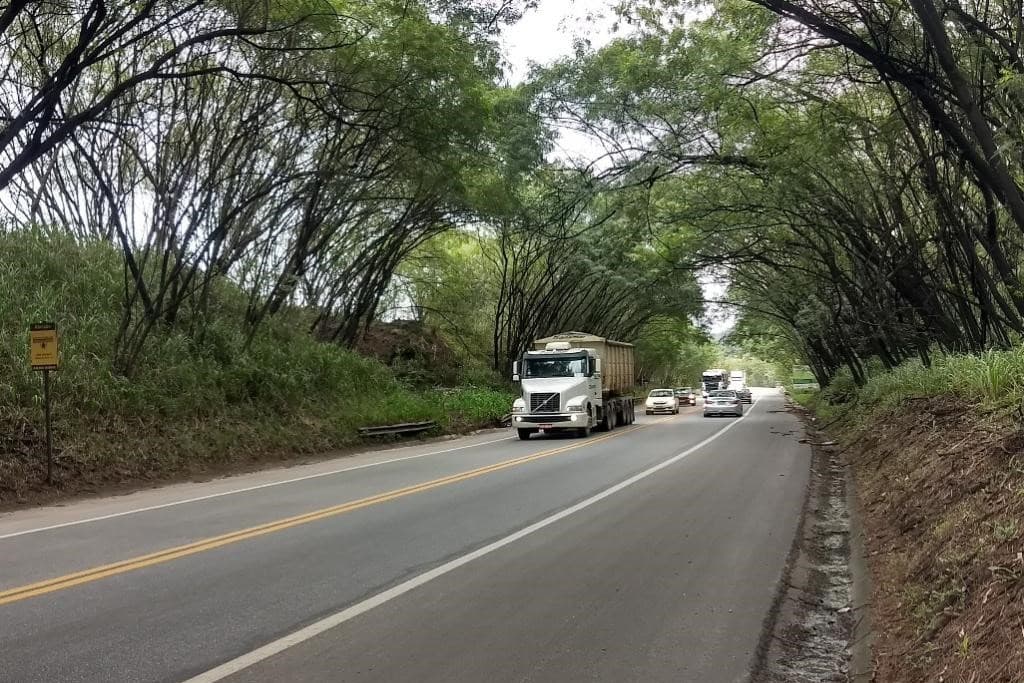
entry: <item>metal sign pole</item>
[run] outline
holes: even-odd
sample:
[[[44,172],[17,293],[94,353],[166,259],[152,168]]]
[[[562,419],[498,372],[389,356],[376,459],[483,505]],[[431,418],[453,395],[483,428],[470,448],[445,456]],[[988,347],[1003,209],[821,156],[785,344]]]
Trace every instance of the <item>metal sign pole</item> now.
[[[43,370],[44,411],[45,415],[45,430],[47,461],[47,484],[51,486],[53,482],[52,473],[52,448],[51,425],[50,396],[49,398],[49,370]]]
[[[59,369],[59,360],[57,326],[54,322],[32,323],[29,330],[29,361],[32,371],[43,371],[43,382],[46,448],[46,485],[53,485],[53,468],[52,439],[49,371]]]

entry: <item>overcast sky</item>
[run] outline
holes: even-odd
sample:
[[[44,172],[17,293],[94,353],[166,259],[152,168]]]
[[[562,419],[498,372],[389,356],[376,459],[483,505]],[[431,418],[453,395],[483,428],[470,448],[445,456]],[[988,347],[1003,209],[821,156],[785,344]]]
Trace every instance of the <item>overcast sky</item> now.
[[[531,62],[545,64],[572,53],[574,38],[586,38],[596,47],[605,43],[611,35],[612,22],[610,9],[614,4],[612,0],[540,0],[537,8],[528,12],[519,23],[506,29],[502,37],[506,55],[512,67],[509,77],[512,82],[521,81],[526,74]]]

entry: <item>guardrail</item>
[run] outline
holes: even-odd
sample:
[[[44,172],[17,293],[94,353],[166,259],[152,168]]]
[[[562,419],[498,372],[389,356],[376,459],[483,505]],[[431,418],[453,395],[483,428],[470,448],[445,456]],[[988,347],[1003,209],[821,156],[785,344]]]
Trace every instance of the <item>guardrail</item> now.
[[[433,421],[424,421],[426,422],[404,423],[399,424],[365,427],[359,428],[358,432],[360,436],[380,436],[424,432],[434,427],[438,424]]]

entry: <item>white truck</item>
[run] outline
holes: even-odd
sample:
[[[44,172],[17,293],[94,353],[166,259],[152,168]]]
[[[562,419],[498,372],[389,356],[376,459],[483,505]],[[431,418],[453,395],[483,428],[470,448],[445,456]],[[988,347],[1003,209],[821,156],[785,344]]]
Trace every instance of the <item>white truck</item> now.
[[[571,430],[581,436],[588,436],[592,429],[611,430],[618,425],[633,424],[635,417],[632,391],[634,384],[634,358],[632,345],[581,332],[567,332],[534,341],[532,350],[527,351],[513,366],[513,380],[521,382],[521,397],[513,401],[512,422],[521,440],[529,439],[532,434]]]
[[[732,370],[729,375],[729,389],[742,389],[746,387],[746,383],[745,372],[741,370]]]
[[[723,369],[707,369],[702,374],[702,396],[706,399],[710,391],[716,391],[728,388],[729,378],[729,373]]]

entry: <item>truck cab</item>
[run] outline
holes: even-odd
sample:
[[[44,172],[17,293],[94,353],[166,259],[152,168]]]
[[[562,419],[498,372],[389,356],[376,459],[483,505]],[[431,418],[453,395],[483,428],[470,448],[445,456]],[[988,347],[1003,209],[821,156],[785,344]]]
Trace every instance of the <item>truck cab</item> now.
[[[544,343],[542,348],[526,351],[513,368],[513,379],[521,383],[521,396],[514,401],[512,409],[512,422],[522,440],[536,433],[571,430],[580,435],[588,435],[593,428],[612,429],[617,424],[632,423],[632,398],[627,407],[625,397],[616,397],[609,388],[603,361],[598,349],[575,345],[572,340],[540,341],[536,344]],[[595,342],[609,343],[600,338],[594,338]]]
[[[710,369],[702,372],[702,396],[706,399],[711,391],[723,390],[728,386],[729,376],[728,372],[723,369]]]

